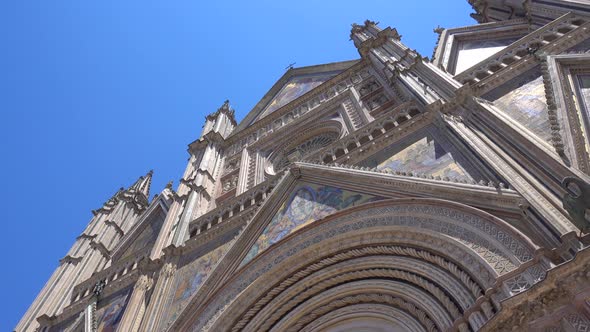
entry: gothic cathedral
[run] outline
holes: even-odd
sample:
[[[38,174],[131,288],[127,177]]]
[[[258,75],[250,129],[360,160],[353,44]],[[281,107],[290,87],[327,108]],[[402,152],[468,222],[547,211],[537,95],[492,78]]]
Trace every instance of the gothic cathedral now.
[[[97,211],[14,330],[19,331],[401,331],[590,331],[590,8],[589,0],[470,0],[478,25],[434,30],[440,36],[431,60],[406,46],[397,30],[368,20],[352,26],[350,36],[361,57],[357,60],[289,69],[238,125],[228,101],[207,117],[200,137],[188,146],[190,159],[177,187],[170,183],[150,200],[151,172],[117,192]]]

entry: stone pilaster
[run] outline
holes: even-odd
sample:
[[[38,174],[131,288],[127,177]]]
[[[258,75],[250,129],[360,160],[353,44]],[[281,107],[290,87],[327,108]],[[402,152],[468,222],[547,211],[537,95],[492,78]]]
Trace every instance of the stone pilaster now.
[[[118,329],[120,331],[138,331],[145,312],[148,293],[153,284],[153,280],[147,275],[141,275],[137,281],[131,294],[124,314],[119,324]]]
[[[166,294],[170,291],[174,279],[173,277],[177,269],[176,262],[170,261],[165,263],[158,274],[158,278],[151,296],[151,299],[145,311],[145,318],[141,324],[139,330],[144,331],[155,331],[161,324],[162,314],[165,309]]]
[[[183,202],[182,211],[179,210],[173,237],[172,244],[178,246],[182,245],[188,236],[188,226],[191,221],[206,213],[215,206],[214,198],[217,192],[217,187],[224,160],[224,141],[231,133],[237,124],[234,118],[234,112],[230,107],[227,100],[216,112],[207,116],[202,136],[188,146],[191,157],[185,175],[182,179],[178,191]]]

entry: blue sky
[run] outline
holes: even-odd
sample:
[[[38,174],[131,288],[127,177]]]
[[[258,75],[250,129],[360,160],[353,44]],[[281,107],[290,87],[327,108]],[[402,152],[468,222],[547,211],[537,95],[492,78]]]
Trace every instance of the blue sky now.
[[[19,1],[3,2],[0,9],[0,154],[2,228],[0,246],[3,268],[0,283],[0,331],[9,331],[13,328],[92,216],[90,210],[98,208],[121,186],[127,186],[150,169],[155,171],[152,194],[159,192],[169,180],[179,181],[187,161],[186,145],[199,137],[205,115],[214,111],[228,98],[240,121],[292,62],[297,67],[359,58],[349,36],[351,22],[361,23],[368,18],[398,29],[405,44],[430,58],[437,35],[431,30],[437,26],[454,27],[475,24],[469,16],[471,9],[466,0],[376,1],[148,1],[103,0],[99,1]]]

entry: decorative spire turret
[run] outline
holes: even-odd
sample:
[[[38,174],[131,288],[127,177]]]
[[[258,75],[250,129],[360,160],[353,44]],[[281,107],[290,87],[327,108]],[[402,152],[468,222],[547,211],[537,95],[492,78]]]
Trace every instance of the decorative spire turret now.
[[[153,174],[153,170],[150,170],[145,176],[141,176],[134,184],[127,189],[128,192],[134,192],[143,194],[147,199],[149,196],[151,183]]]
[[[142,211],[148,206],[149,202],[150,188],[153,174],[153,170],[151,170],[144,176],[140,176],[138,180],[127,189],[121,192],[118,196],[119,199],[132,203],[134,207],[137,211]]]
[[[363,25],[361,25],[354,23],[352,25],[350,37],[353,41],[356,47],[360,47],[361,44],[365,41],[373,38],[377,38],[378,33],[382,30],[377,26],[380,23],[366,19]]]
[[[206,116],[206,122],[203,129],[202,137],[211,132],[215,132],[220,134],[225,139],[233,130],[237,125],[235,118],[235,113],[234,109],[230,105],[229,100],[225,100],[223,104],[213,113]]]

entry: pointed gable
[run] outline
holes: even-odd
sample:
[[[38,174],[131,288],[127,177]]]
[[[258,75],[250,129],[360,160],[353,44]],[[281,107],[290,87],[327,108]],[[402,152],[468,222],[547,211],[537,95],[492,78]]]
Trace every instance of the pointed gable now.
[[[150,216],[150,218],[142,228],[141,232],[137,236],[128,248],[121,254],[121,259],[125,259],[125,258],[130,256],[136,252],[148,250],[148,247],[152,248],[158,236],[165,219],[165,214],[162,210],[158,210],[158,212]]]
[[[167,210],[163,202],[159,199],[153,203],[149,210],[145,213],[143,218],[132,229],[126,238],[123,239],[121,246],[116,251],[113,258],[115,260],[123,260],[139,252],[148,252],[153,246],[157,239],[166,217]]]
[[[542,140],[548,143],[547,146],[551,148],[551,131],[549,119],[549,110],[546,97],[546,92],[541,68],[538,66],[513,79],[493,90],[484,96],[485,99],[492,101],[497,108],[511,119],[523,126]]]
[[[272,87],[255,106],[239,125],[234,132],[240,131],[256,121],[269,115],[315,88],[329,80],[358,62],[358,60],[340,62],[289,69]]]
[[[321,84],[325,82],[336,75],[340,71],[332,71],[330,72],[326,72],[311,74],[294,76],[289,79],[274,96],[270,102],[266,106],[258,118],[261,118],[271,113],[295,99],[299,97]]]
[[[321,185],[304,182],[300,182],[294,189],[278,210],[241,263],[243,265],[262,252],[288,235],[313,222],[321,219],[338,211],[351,207],[380,199],[379,197],[346,190],[326,185]]]
[[[499,23],[492,23],[448,29],[437,28],[435,32],[440,33],[439,40],[433,55],[433,62],[435,65],[442,66],[450,73],[457,75],[468,69],[505,48],[528,33],[530,28],[526,20],[522,19],[516,19]]]
[[[416,174],[425,175],[458,181],[470,182],[474,180],[482,180],[482,176],[473,165],[464,158],[462,156],[458,149],[446,139],[444,134],[437,128],[433,126],[429,126],[410,135],[407,138],[380,151],[360,163],[361,166],[375,168],[379,171],[400,172],[406,172]]]

